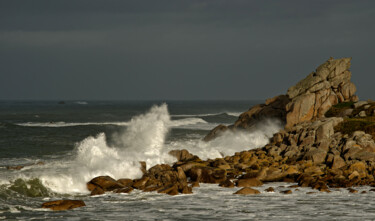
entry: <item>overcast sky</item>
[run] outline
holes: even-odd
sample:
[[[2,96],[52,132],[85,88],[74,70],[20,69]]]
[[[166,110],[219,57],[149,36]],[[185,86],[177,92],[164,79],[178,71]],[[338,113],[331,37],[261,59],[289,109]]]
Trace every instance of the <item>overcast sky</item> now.
[[[312,0],[308,1],[300,0],[255,1],[247,0],[202,0],[198,1],[126,0],[52,0],[0,0],[0,99],[54,99],[58,100],[107,99],[263,99],[286,93],[287,89],[303,78],[331,56],[335,58],[352,57],[352,80],[357,86],[357,94],[362,99],[375,98],[375,74],[372,67],[375,63],[375,1],[347,0]]]

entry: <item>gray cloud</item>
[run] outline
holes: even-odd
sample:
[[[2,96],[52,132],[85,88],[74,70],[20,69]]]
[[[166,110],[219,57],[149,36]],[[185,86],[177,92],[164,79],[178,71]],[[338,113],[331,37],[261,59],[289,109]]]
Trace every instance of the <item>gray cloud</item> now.
[[[372,27],[375,19],[375,2],[368,1],[179,1],[37,1],[0,1],[0,58],[3,63],[0,67],[0,99],[261,99],[286,92],[287,88],[298,81],[331,56],[338,57],[353,57],[352,65],[353,79],[357,86],[360,97],[364,99],[371,98],[373,93],[372,84],[375,78],[370,71],[373,58],[375,32]]]

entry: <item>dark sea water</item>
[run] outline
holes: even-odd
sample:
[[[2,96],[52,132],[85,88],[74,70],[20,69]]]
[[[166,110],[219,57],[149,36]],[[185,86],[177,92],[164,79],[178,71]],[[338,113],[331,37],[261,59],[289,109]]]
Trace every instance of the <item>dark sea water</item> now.
[[[251,133],[229,133],[208,143],[201,141],[208,131],[219,124],[231,124],[237,119],[238,115],[261,101],[76,101],[67,101],[60,105],[57,101],[0,101],[0,219],[11,220],[140,220],[224,220],[299,220],[303,219],[312,220],[370,220],[375,219],[375,212],[373,200],[375,193],[359,194],[350,194],[344,189],[332,190],[332,193],[321,193],[306,195],[312,189],[302,188],[289,196],[278,193],[290,184],[280,183],[267,184],[259,189],[263,194],[255,196],[244,196],[232,195],[237,189],[229,189],[221,188],[216,185],[204,185],[193,190],[194,194],[173,196],[154,193],[145,193],[136,190],[129,194],[107,194],[91,198],[86,188],[86,182],[99,175],[107,175],[117,178],[139,178],[141,174],[138,161],[146,161],[148,167],[161,163],[173,163],[175,159],[167,154],[172,149],[186,149],[203,159],[220,157],[244,150],[260,147],[266,144],[270,136],[282,127],[278,121],[270,119],[260,124],[258,130]],[[42,203],[58,199],[83,199],[88,206],[68,211],[54,212],[40,208]],[[269,186],[273,186],[278,190],[274,193],[265,193],[264,189]],[[26,165],[20,170],[8,170],[7,166]],[[368,191],[368,186],[360,189]]]

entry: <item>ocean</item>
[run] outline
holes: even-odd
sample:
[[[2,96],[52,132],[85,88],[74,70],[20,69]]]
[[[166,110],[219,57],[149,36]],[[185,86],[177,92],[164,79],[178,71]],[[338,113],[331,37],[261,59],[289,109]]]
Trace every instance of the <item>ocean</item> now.
[[[185,149],[203,159],[223,157],[241,151],[265,146],[272,135],[283,127],[277,120],[264,121],[257,130],[250,133],[230,133],[209,142],[203,142],[202,138],[213,128],[219,124],[232,124],[240,114],[261,101],[64,101],[0,101],[0,219],[11,220],[194,220],[328,220],[375,220],[375,211],[372,199],[375,193],[370,191],[371,187],[359,187],[359,191],[366,191],[366,194],[350,194],[346,189],[331,189],[332,193],[321,193],[309,188],[292,188],[293,193],[288,195],[280,193],[294,183],[270,183],[257,188],[262,193],[254,196],[244,196],[232,194],[240,188],[229,189],[219,187],[214,184],[205,184],[193,189],[193,194],[172,196],[152,192],[146,193],[136,190],[128,194],[119,194],[109,193],[98,196],[90,196],[85,184],[95,176],[107,175],[116,179],[123,178],[138,178],[142,175],[138,161],[145,161],[148,168],[161,163],[171,164],[176,160],[167,153],[174,149]],[[79,199],[84,201],[87,206],[67,211],[55,212],[41,208],[41,203],[58,199]],[[6,168],[23,164],[21,170],[10,170]],[[273,193],[268,193],[263,190],[270,186],[277,190]]]

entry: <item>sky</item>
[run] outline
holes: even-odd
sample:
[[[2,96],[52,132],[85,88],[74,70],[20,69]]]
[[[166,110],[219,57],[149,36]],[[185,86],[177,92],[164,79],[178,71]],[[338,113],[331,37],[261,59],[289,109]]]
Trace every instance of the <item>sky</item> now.
[[[0,0],[0,99],[13,100],[194,100],[259,100],[286,93],[288,88],[301,80],[329,58],[352,57],[352,80],[357,87],[357,94],[361,100],[374,99],[375,74],[371,67],[375,62],[375,1],[371,0],[273,0],[168,0],[31,0]]]

